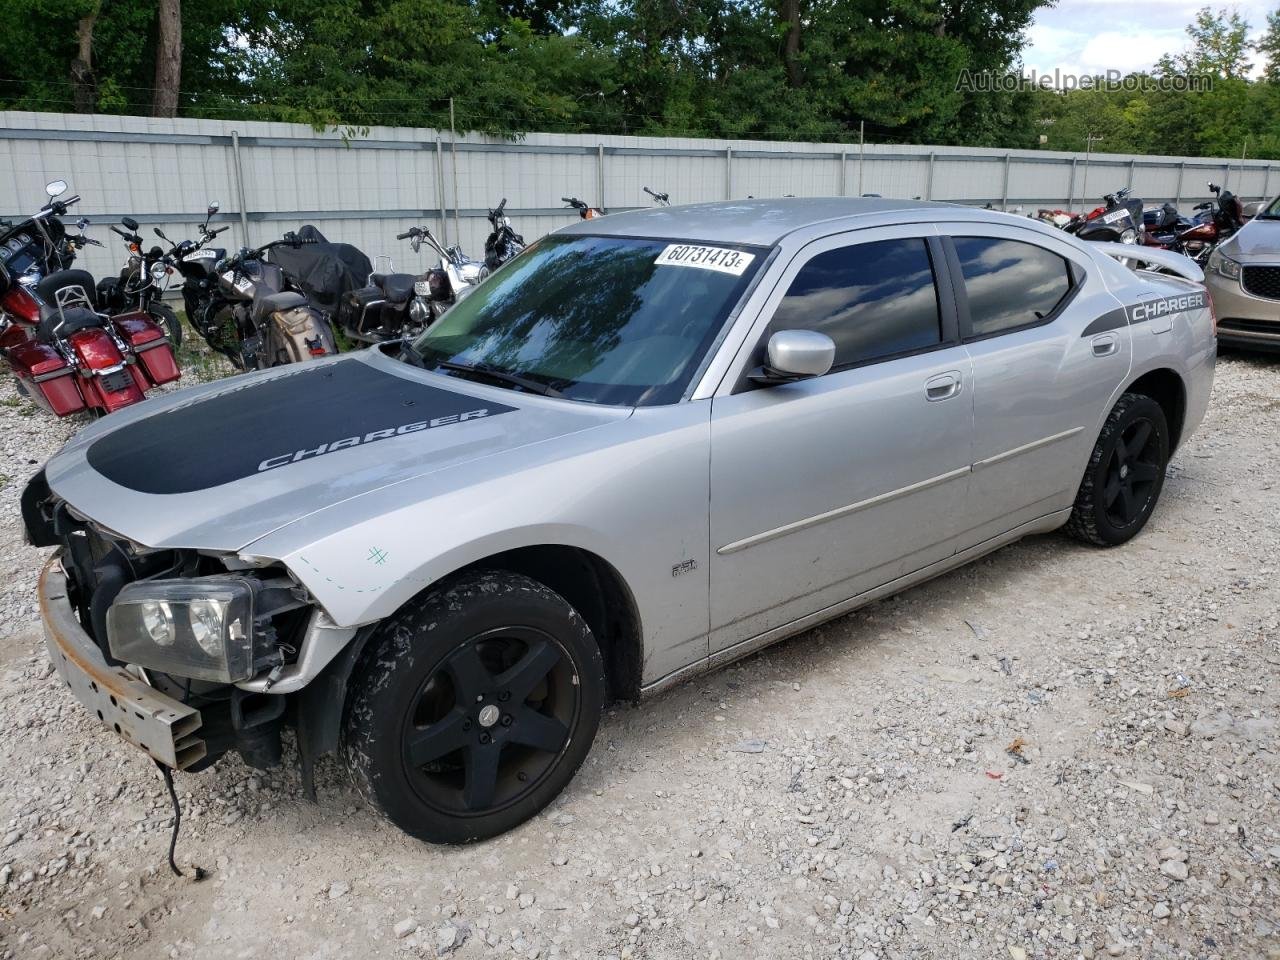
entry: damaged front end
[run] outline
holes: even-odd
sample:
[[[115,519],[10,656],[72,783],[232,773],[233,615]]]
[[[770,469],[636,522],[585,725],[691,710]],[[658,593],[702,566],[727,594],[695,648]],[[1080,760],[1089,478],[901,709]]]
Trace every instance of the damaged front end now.
[[[289,709],[297,692],[349,641],[356,631],[336,629],[283,567],[267,561],[195,550],[147,548],[103,529],[51,494],[43,470],[27,485],[20,502],[28,538],[33,545],[58,547],[41,581],[41,606],[51,658],[68,686],[103,723],[168,767],[198,771],[234,749],[251,767],[277,766],[282,756],[281,732],[287,723],[299,724],[299,711]],[[305,769],[309,775],[316,736],[300,737]]]

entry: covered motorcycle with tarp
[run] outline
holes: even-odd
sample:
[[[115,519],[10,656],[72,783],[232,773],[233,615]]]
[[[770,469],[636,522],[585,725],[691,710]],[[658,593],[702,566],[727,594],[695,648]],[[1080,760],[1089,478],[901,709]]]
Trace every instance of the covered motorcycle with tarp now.
[[[296,246],[282,246],[271,250],[270,259],[286,273],[314,306],[330,316],[335,314],[344,295],[365,286],[373,269],[370,259],[355,246],[345,243],[330,242],[314,225],[305,225],[294,234],[285,236],[302,241]]]

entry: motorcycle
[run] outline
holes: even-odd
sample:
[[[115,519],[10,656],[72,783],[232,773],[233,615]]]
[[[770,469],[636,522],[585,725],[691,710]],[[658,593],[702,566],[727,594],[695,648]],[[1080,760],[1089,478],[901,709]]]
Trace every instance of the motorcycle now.
[[[1193,208],[1197,213],[1195,220],[1177,219],[1171,229],[1167,226],[1171,204],[1165,204],[1160,228],[1148,234],[1144,240],[1145,244],[1175,251],[1191,258],[1203,266],[1216,245],[1234,235],[1245,223],[1243,205],[1232,193],[1209,181],[1208,186],[1216,199],[1198,204]]]
[[[181,346],[182,329],[176,313],[161,301],[176,270],[185,279],[194,266],[183,261],[230,226],[209,230],[207,223],[202,226],[202,235],[199,241],[184,240],[173,244],[159,228],[155,228],[156,235],[170,246],[168,252],[156,244],[146,251],[137,220],[123,216],[120,227],[112,225],[108,228],[126,241],[128,254],[119,275],[102,279],[97,284],[96,297],[100,306],[112,313],[139,311],[147,314],[164,329],[174,348]]]
[[[277,247],[295,247],[314,242],[289,233],[282,238],[255,248],[242,248],[234,257],[215,260],[207,277],[198,277],[195,269],[184,288],[184,297],[188,296],[188,318],[212,349],[227,357],[238,370],[262,369],[338,353],[329,318],[300,292],[281,266],[264,258]],[[202,270],[211,257],[193,257],[195,250],[182,262],[198,264]],[[227,332],[235,339],[228,343]]]
[[[660,193],[653,190],[645,185],[642,190],[652,198],[656,206],[670,206],[669,194],[664,192]]]
[[[378,257],[389,269],[370,273],[366,287],[348,292],[342,299],[336,318],[339,327],[348,337],[364,344],[374,344],[414,337],[431,324],[489,274],[489,265],[468,259],[457,245],[443,246],[427,228],[413,227],[397,236],[398,241],[408,239],[415,255],[425,243],[441,256],[438,265],[421,274],[397,273],[389,257]],[[495,230],[486,244],[487,260],[491,247],[495,263],[500,266],[523,249],[523,239],[513,231],[502,212],[506,199],[489,214]],[[501,235],[504,229],[511,235],[504,239]]]
[[[602,208],[592,207],[575,197],[562,197],[562,201],[570,207],[578,211],[580,218],[586,220],[592,219],[606,215],[608,213]]]
[[[1126,187],[1113,193],[1104,195],[1104,205],[1096,208],[1086,214],[1077,214],[1063,228],[1066,232],[1074,234],[1081,240],[1099,242],[1137,243],[1142,232],[1143,214],[1142,200],[1130,197],[1130,188]]]
[[[70,268],[77,250],[94,241],[83,233],[88,220],[79,220],[80,235],[70,235],[60,219],[80,197],[59,198],[68,189],[65,181],[54,181],[45,187],[50,199],[36,214],[0,233],[0,353],[18,380],[19,390],[48,412],[62,417],[82,412],[103,415],[141,401],[151,388],[179,379],[180,371],[172,346],[162,327],[143,310],[127,309],[111,315],[98,311],[91,297],[97,290],[90,273]]]
[[[508,217],[503,213],[507,200],[504,196],[498,207],[489,211],[488,219],[493,229],[485,242],[485,266],[490,274],[524,250],[525,244],[523,237],[515,232]]]

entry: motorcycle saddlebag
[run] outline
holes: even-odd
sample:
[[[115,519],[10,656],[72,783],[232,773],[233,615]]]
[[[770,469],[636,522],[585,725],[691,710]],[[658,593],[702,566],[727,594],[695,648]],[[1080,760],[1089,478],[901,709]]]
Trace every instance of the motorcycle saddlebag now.
[[[75,331],[67,339],[79,358],[81,365],[89,371],[89,377],[85,381],[84,390],[97,393],[97,402],[90,405],[99,406],[108,413],[143,400],[143,375],[134,372],[121,355],[115,343],[106,330],[99,327],[90,327]]]
[[[177,380],[181,373],[172,348],[162,328],[145,313],[137,311],[115,317],[113,321],[121,336],[133,351],[148,381],[147,386],[159,385]]]
[[[341,297],[337,318],[340,327],[361,333],[368,333],[378,330],[381,326],[381,315],[384,298],[381,288],[375,285],[371,285],[349,291]]]
[[[77,384],[74,368],[51,346],[31,340],[11,348],[7,352],[8,359],[16,375],[26,391],[38,405],[58,416],[64,416],[84,410],[86,404]]]

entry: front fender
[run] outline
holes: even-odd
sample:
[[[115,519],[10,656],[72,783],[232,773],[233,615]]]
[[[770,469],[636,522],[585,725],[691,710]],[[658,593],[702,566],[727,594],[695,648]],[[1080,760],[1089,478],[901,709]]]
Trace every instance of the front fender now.
[[[605,430],[585,431],[504,455],[476,460],[427,477],[401,482],[337,504],[281,528],[244,549],[245,554],[282,561],[339,626],[356,627],[380,621],[448,574],[494,555],[524,547],[565,546],[587,551],[613,566],[633,597],[644,628],[645,682],[706,657],[708,624],[709,474],[709,400],[639,410]]]

